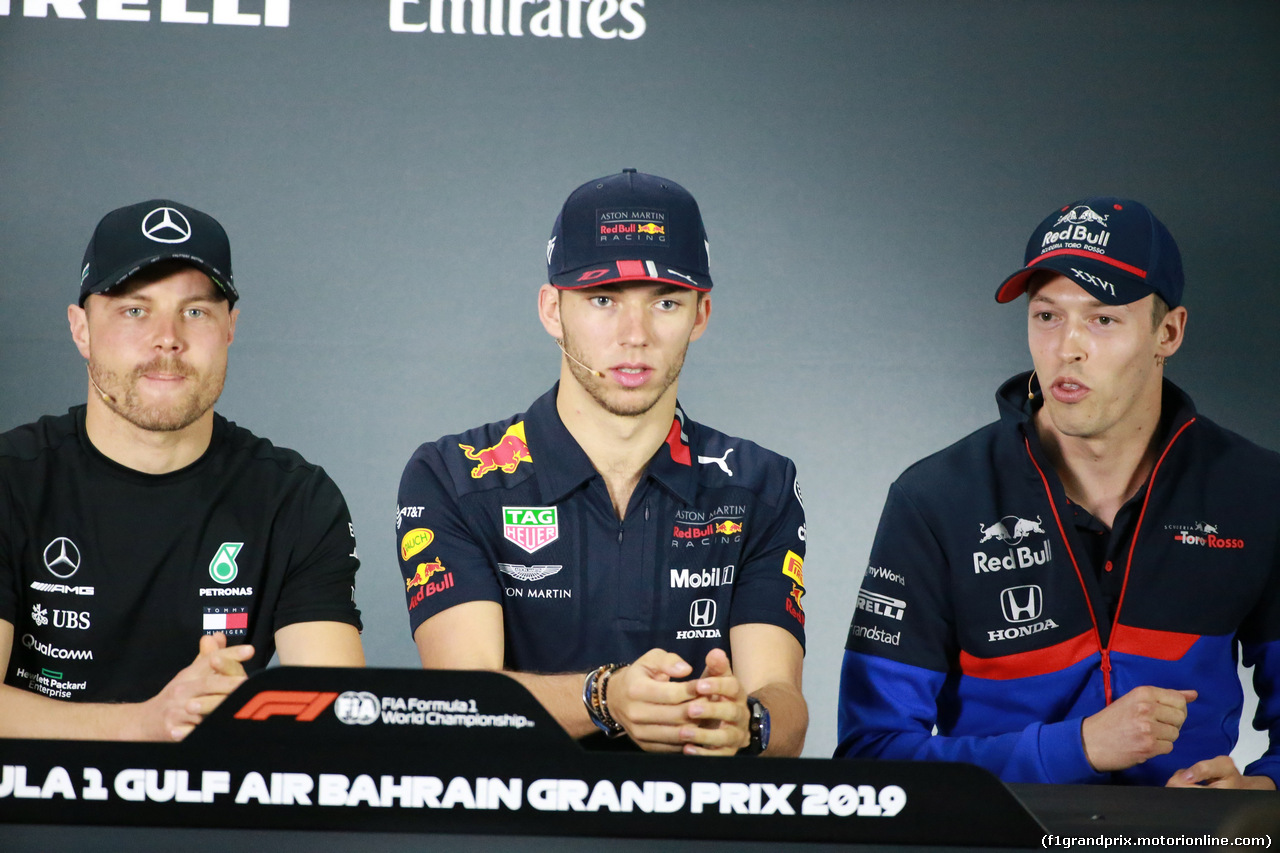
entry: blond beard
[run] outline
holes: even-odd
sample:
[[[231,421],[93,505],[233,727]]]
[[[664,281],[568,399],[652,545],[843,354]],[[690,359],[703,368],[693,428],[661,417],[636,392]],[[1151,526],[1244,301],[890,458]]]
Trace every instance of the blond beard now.
[[[149,431],[166,432],[180,431],[194,423],[210,410],[220,395],[225,383],[225,365],[218,371],[200,379],[199,374],[183,363],[158,357],[123,376],[107,370],[90,359],[89,372],[95,386],[100,389],[102,402],[115,413],[136,427]],[[139,400],[138,382],[146,373],[158,372],[184,376],[195,383],[194,389],[185,398],[166,408],[145,405]]]

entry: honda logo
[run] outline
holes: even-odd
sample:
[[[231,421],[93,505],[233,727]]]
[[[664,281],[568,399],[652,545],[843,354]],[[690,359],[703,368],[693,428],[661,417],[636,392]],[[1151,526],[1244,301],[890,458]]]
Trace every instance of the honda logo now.
[[[1039,618],[1042,612],[1043,596],[1041,588],[1037,585],[1025,585],[1003,589],[1001,596],[1001,602],[1004,618],[1011,623],[1027,622]]]
[[[716,622],[717,610],[716,602],[712,599],[697,599],[690,605],[689,622],[692,627],[710,627]]]

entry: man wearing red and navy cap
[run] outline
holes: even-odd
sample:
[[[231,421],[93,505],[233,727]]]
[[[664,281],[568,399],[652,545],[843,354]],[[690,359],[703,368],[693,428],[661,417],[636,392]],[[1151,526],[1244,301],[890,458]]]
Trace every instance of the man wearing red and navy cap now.
[[[1275,789],[1280,772],[1280,532],[1273,497],[1280,492],[1280,458],[1198,415],[1187,395],[1164,377],[1165,364],[1181,346],[1187,319],[1180,254],[1169,231],[1144,205],[1130,200],[1098,196],[1063,206],[1041,222],[1028,243],[1023,267],[1003,282],[995,298],[1007,303],[1026,293],[1028,338],[1034,370],[1011,378],[997,393],[1001,419],[909,468],[890,488],[849,633],[842,677],[837,756],[967,761],[1015,782],[1106,783]],[[1228,755],[1235,745],[1242,705],[1236,662],[1238,650],[1253,669],[1259,704],[1254,724],[1271,736],[1267,752],[1241,772]]]
[[[705,332],[711,311],[707,239],[698,206],[690,194],[673,181],[629,170],[583,184],[564,203],[547,246],[547,282],[539,292],[539,320],[562,350],[559,382],[522,414],[420,446],[406,466],[400,485],[396,535],[412,633],[425,667],[504,669],[528,687],[572,735],[625,735],[643,750],[711,754],[798,755],[808,716],[802,693],[804,516],[793,464],[785,457],[691,421],[676,400],[677,384],[688,346]]]

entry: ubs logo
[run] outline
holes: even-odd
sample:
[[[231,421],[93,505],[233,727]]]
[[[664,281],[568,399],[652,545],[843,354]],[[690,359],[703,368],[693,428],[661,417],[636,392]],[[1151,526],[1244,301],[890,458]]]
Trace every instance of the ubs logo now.
[[[698,599],[692,602],[689,613],[689,622],[692,627],[699,628],[709,627],[716,623],[717,609],[716,602],[712,599]]]
[[[61,579],[67,579],[74,575],[80,566],[81,558],[78,548],[68,537],[57,537],[49,543],[43,553],[44,564],[51,574]]]
[[[1041,588],[1037,585],[1024,585],[1004,589],[1001,593],[1000,599],[1004,618],[1011,623],[1018,623],[1031,621],[1039,618],[1042,612],[1043,604],[1043,596]]]

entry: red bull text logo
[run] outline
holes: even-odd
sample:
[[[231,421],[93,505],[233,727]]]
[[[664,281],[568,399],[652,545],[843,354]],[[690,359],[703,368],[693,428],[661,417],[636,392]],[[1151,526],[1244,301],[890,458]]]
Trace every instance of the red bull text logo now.
[[[525,438],[523,421],[514,424],[505,431],[501,439],[493,446],[476,451],[474,447],[460,443],[459,448],[463,450],[465,457],[478,463],[470,472],[472,478],[477,479],[494,470],[500,470],[506,473],[513,473],[522,462],[533,462]]]
[[[740,523],[730,520],[717,522],[712,522],[702,526],[688,527],[674,526],[672,535],[675,539],[696,540],[705,539],[718,534],[722,536],[732,536],[740,534],[744,528]]]
[[[793,584],[792,588],[786,600],[786,608],[789,614],[793,616],[801,625],[805,625],[805,614],[801,603],[801,599],[804,593],[803,589]]]

